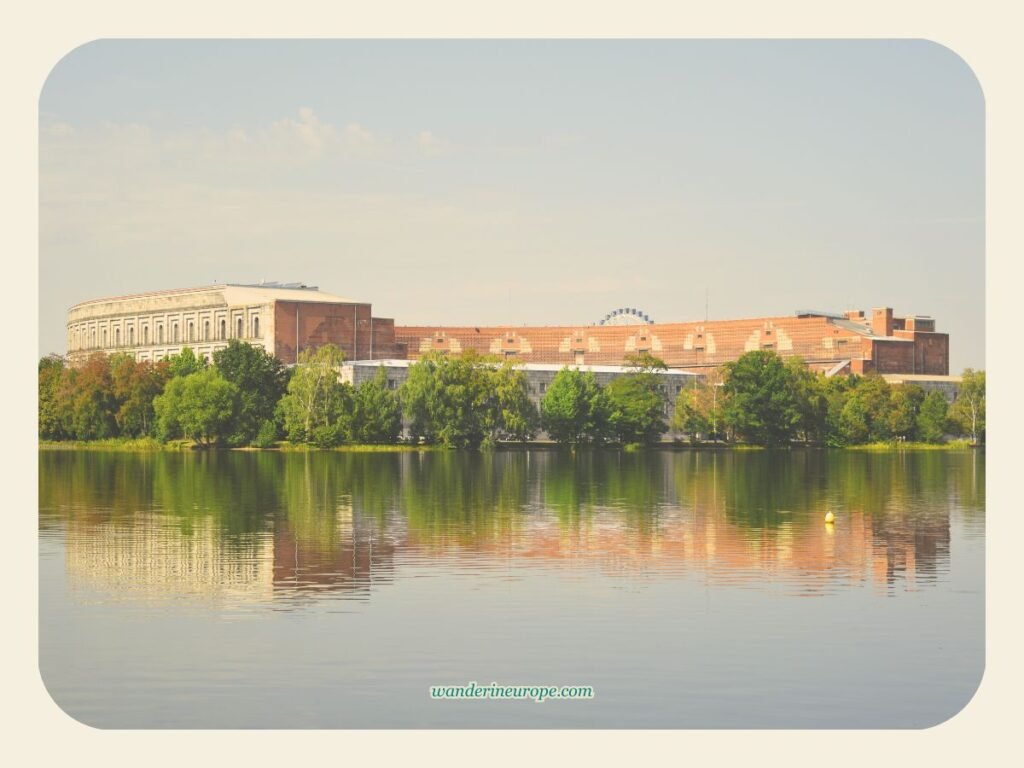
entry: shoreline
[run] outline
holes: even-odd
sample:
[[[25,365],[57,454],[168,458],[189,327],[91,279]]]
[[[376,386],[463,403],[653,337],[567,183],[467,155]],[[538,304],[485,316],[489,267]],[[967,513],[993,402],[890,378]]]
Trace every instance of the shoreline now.
[[[731,452],[812,450],[841,451],[869,453],[936,452],[967,452],[975,450],[985,451],[985,444],[973,445],[966,441],[952,441],[943,444],[886,442],[844,446],[797,444],[775,448],[739,443],[732,444],[712,443],[664,442],[643,446],[626,445],[576,446],[562,445],[549,441],[529,441],[522,443],[501,443],[489,449],[450,449],[434,444],[349,444],[328,448],[321,448],[305,444],[293,444],[283,441],[266,448],[251,446],[228,447],[202,446],[186,440],[176,440],[162,443],[153,438],[127,439],[114,439],[93,441],[38,441],[38,451],[178,452],[213,452],[328,453],[384,453],[464,451],[478,452],[482,450],[509,451],[538,450],[568,451],[583,450],[603,450],[627,453],[662,451],[682,452],[687,451]]]

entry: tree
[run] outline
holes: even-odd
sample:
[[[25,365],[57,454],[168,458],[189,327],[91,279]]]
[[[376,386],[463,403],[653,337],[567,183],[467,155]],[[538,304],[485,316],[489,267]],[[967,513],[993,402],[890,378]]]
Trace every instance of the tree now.
[[[721,391],[721,376],[716,369],[705,374],[703,378],[694,382],[691,386],[682,389],[677,397],[671,425],[673,429],[688,434],[692,442],[696,442],[706,436],[713,437],[717,436],[720,427],[723,423],[723,408],[725,399]]]
[[[919,386],[915,384],[903,384],[903,385],[891,387],[889,414],[889,429],[892,434],[905,440],[917,438],[917,425],[919,412],[926,395],[925,391]]]
[[[870,375],[855,380],[855,385],[848,394],[840,417],[840,427],[847,442],[858,443],[890,440],[893,435],[892,427],[893,419],[891,413],[892,406],[891,387],[880,375]]]
[[[485,441],[492,444],[500,440],[511,440],[524,442],[534,436],[538,427],[539,417],[537,409],[529,395],[529,386],[525,370],[507,360],[496,366],[485,364],[483,370],[486,388],[489,394],[485,408]]]
[[[796,435],[801,436],[804,441],[824,440],[827,429],[828,402],[823,384],[825,376],[809,369],[800,357],[791,357],[784,361],[795,399],[799,416],[796,426]]]
[[[200,371],[207,367],[207,362],[205,358],[201,357],[197,357],[190,347],[184,346],[179,354],[171,356],[168,360],[169,362],[171,375],[175,377],[183,377]]]
[[[644,444],[657,442],[668,427],[664,420],[665,410],[665,395],[658,375],[649,371],[638,370],[637,372],[624,374],[614,379],[605,389],[608,406],[608,424],[611,435],[622,444],[639,443]]]
[[[338,370],[344,360],[344,353],[336,345],[328,344],[313,350],[303,350],[287,388],[287,393],[279,402],[278,409],[283,419],[289,441],[310,443],[322,447],[331,447],[350,439],[353,407],[353,387],[338,381]]]
[[[173,377],[167,384],[163,393],[155,398],[153,403],[157,421],[158,436],[165,440],[179,435],[207,446],[225,441],[230,434],[239,409],[240,395],[237,386],[225,380],[216,368],[207,368],[189,375]]]
[[[51,355],[40,359],[38,366],[38,431],[40,439],[57,440],[66,439],[65,424],[67,420],[65,401],[61,396],[66,373],[65,361],[61,356]]]
[[[119,407],[113,394],[110,361],[101,351],[90,356],[84,365],[76,369],[65,380],[59,397],[66,398],[69,407],[67,433],[78,440],[91,440],[115,437],[118,433],[115,415]]]
[[[667,370],[667,365],[662,359],[655,356],[648,352],[641,352],[627,353],[624,357],[624,367],[628,368],[634,371],[649,373],[661,370]]]
[[[566,367],[557,373],[541,401],[540,411],[542,427],[552,439],[559,443],[576,445],[585,442],[599,442],[604,440],[608,415],[607,401],[592,372]]]
[[[372,380],[365,382],[354,390],[354,409],[352,423],[352,437],[355,442],[370,444],[397,442],[402,430],[401,406],[396,393],[388,389],[386,370],[381,366]]]
[[[488,387],[488,379],[483,370],[485,359],[471,351],[457,357],[451,357],[438,353],[429,353],[409,368],[409,374],[401,389],[400,396],[412,436],[430,443],[439,443],[447,447],[479,447],[488,433],[490,419],[487,412],[491,397]]]
[[[117,406],[115,418],[121,436],[139,437],[152,434],[155,430],[156,421],[153,403],[155,397],[161,394],[170,376],[170,366],[165,360],[154,364],[148,361],[136,361],[132,354],[117,354],[110,358],[112,389]]]
[[[232,444],[241,445],[251,443],[266,421],[273,420],[277,403],[285,394],[288,382],[287,370],[278,358],[262,349],[236,339],[231,339],[227,347],[213,352],[213,362],[225,380],[233,383],[239,388],[241,395],[240,409],[230,440]]]
[[[969,435],[973,443],[984,442],[986,425],[985,420],[986,390],[985,371],[978,371],[968,368],[963,371],[956,399],[949,409],[949,416],[952,422],[958,429],[960,435]]]
[[[802,416],[791,371],[778,354],[769,350],[747,352],[735,361],[725,364],[725,382],[722,388],[727,397],[724,413],[727,424],[746,440],[755,444],[769,446],[785,445],[794,437]]]
[[[932,443],[941,443],[946,432],[948,403],[944,395],[938,391],[932,391],[923,399],[917,419],[917,434],[920,440]]]

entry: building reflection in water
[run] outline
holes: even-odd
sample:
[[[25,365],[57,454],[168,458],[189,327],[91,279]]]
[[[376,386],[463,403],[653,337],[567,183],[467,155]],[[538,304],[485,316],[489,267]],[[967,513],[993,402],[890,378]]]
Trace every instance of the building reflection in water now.
[[[472,455],[447,453],[379,454],[229,455],[210,461],[168,454],[150,456],[41,453],[41,529],[63,536],[68,577],[75,586],[131,597],[293,604],[329,594],[367,600],[373,588],[417,567],[485,576],[498,566],[587,572],[630,579],[650,575],[703,579],[709,583],[755,589],[780,587],[791,594],[820,595],[861,583],[887,590],[923,588],[949,570],[951,513],[983,516],[984,477],[975,457],[944,454],[897,461],[890,456],[796,453],[783,456],[657,452],[649,455],[596,454],[575,456],[543,451]],[[838,510],[837,524],[828,527],[821,521],[826,507]]]

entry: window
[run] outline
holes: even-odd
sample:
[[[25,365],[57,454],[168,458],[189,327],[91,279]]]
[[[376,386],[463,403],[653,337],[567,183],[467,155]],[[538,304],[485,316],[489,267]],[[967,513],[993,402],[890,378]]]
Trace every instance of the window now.
[[[695,347],[695,351],[698,352],[704,352],[705,350],[706,349],[702,346],[697,346],[699,347]]]
[[[174,322],[173,327],[173,342],[176,343],[179,341],[179,337],[178,324]]]
[[[236,324],[236,338],[242,338],[243,325],[243,321],[241,317],[238,317]]]
[[[128,342],[130,346],[134,346],[134,327],[130,327],[128,330]]]
[[[226,322],[223,318],[220,322],[220,339],[226,339]]]
[[[143,335],[144,341],[143,343],[147,345],[149,344],[149,328],[147,325],[143,330]]]
[[[203,332],[203,340],[205,341],[209,340],[209,321],[204,321]]]
[[[397,387],[397,381],[394,379],[389,378],[387,381],[387,385],[389,390],[395,390]]]
[[[539,384],[539,392],[543,395],[546,391],[546,383],[542,382],[540,383]]]
[[[762,345],[762,349],[765,350],[771,350],[774,348],[774,344],[770,343],[766,343]]]
[[[188,326],[188,333],[187,338],[189,342],[194,341],[194,323],[191,321],[189,321]]]
[[[504,354],[506,358],[514,357],[519,353],[515,350],[505,350]]]
[[[115,330],[115,346],[120,346],[121,342],[121,333],[119,328]]]
[[[252,336],[255,338],[259,338],[260,335],[259,330],[259,318],[254,316],[253,321],[253,331]]]
[[[158,343],[163,344],[164,340],[164,330],[162,325],[159,325],[157,331]]]
[[[103,332],[102,338],[103,348],[107,347],[108,343],[107,329],[104,329]]]

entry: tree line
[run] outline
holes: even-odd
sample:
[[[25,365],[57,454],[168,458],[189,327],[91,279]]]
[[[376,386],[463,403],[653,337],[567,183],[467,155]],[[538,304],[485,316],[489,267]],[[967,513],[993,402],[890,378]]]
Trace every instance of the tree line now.
[[[472,448],[533,439],[542,430],[559,444],[649,444],[659,442],[670,428],[696,442],[716,440],[774,446],[800,441],[837,446],[900,439],[940,443],[947,435],[964,435],[979,443],[985,439],[984,372],[965,371],[958,400],[949,408],[944,397],[911,384],[891,386],[879,376],[831,377],[810,371],[797,359],[784,360],[771,350],[748,353],[678,394],[671,424],[665,416],[669,396],[657,371],[666,369],[662,360],[645,353],[627,357],[627,371],[602,387],[591,372],[567,367],[558,372],[536,408],[524,369],[512,362],[470,352],[455,357],[431,352],[409,367],[406,381],[397,389],[390,388],[383,367],[371,379],[355,387],[337,378],[344,353],[333,344],[302,352],[292,369],[260,348],[234,339],[208,363],[189,349],[160,362],[137,361],[129,354],[94,354],[82,366],[70,367],[58,356],[44,357],[39,364],[39,436],[50,441],[151,437],[161,440],[184,439],[203,445],[270,447],[280,440],[326,448],[344,444],[393,444],[402,441],[404,423],[411,441],[457,448]]]

